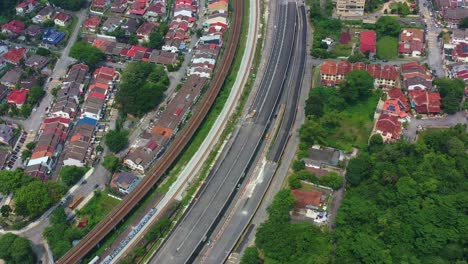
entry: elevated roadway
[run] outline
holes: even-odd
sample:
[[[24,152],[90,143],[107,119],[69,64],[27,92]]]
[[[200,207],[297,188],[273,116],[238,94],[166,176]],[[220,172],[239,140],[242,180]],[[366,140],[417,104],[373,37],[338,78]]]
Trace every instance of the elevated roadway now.
[[[235,201],[222,220],[213,234],[209,239],[210,243],[205,245],[195,263],[213,264],[222,263],[227,259],[254,215],[264,196],[277,169],[278,163],[282,156],[283,151],[290,137],[292,128],[295,120],[298,103],[299,94],[301,90],[306,58],[307,19],[304,5],[298,5],[298,19],[296,29],[295,45],[293,51],[293,55],[288,72],[288,76],[284,85],[284,94],[282,98],[282,103],[285,107],[284,114],[281,120],[277,120],[280,124],[279,129],[275,137],[272,139],[270,151],[260,158],[259,163],[251,172],[252,176],[246,183],[235,199]]]
[[[208,176],[206,183],[192,205],[187,211],[181,220],[151,261],[151,263],[192,263],[208,238],[213,231],[234,198],[239,187],[249,171],[262,145],[266,132],[269,127],[282,92],[292,53],[295,33],[295,27],[297,15],[296,3],[282,0],[278,3],[278,10],[275,22],[273,45],[268,63],[258,91],[250,109],[252,114],[250,118],[243,121],[234,133],[220,159]]]

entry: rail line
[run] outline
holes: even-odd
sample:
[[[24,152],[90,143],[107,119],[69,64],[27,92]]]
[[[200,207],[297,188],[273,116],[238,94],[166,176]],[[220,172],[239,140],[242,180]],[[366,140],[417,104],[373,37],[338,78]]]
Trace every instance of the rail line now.
[[[155,163],[150,173],[143,179],[138,188],[131,193],[115,208],[74,247],[56,262],[59,263],[77,263],[123,220],[124,217],[132,210],[133,206],[139,202],[159,180],[162,176],[175,160],[190,140],[210,109],[223,85],[231,66],[237,47],[239,41],[243,11],[243,0],[234,0],[233,20],[231,26],[229,41],[224,53],[220,67],[211,83],[211,87],[203,98],[198,109],[179,134],[161,159]]]

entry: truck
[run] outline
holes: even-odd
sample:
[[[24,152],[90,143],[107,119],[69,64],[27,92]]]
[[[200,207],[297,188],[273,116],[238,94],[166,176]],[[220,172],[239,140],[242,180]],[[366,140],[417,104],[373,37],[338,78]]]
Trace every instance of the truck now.
[[[73,210],[82,202],[83,198],[81,195],[79,195],[70,203],[69,208],[69,209]]]

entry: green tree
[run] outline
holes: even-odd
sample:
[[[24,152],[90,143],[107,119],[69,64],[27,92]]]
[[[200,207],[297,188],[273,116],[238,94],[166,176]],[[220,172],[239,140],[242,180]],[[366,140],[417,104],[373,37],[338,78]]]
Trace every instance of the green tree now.
[[[117,156],[113,155],[107,155],[104,157],[103,164],[102,162],[103,167],[107,169],[108,171],[112,173],[116,171],[118,168],[120,164],[120,160]]]
[[[361,101],[367,100],[372,94],[372,90],[374,89],[374,79],[367,71],[361,70],[351,71],[345,78],[345,81],[340,84],[339,92],[344,101],[352,105],[353,105]]]
[[[59,174],[62,181],[66,185],[70,187],[77,183],[86,173],[89,169],[87,167],[67,166],[63,166],[61,169]]]
[[[386,36],[393,37],[397,38],[399,36],[401,29],[401,25],[395,17],[387,16],[381,16],[377,21],[375,25],[375,30],[379,39],[382,37]]]
[[[159,31],[152,32],[149,36],[149,40],[148,45],[150,48],[157,49],[161,49],[164,43],[164,37],[160,31],[158,30]]]
[[[244,253],[242,256],[240,263],[243,264],[257,264],[261,263],[260,260],[259,253],[256,247],[248,247],[244,252]]]
[[[32,151],[28,149],[26,149],[22,151],[21,154],[21,159],[23,162],[27,160],[27,159],[31,157],[32,153]]]
[[[318,179],[319,184],[322,185],[327,186],[335,190],[337,190],[341,188],[343,184],[343,178],[335,172],[331,172],[319,178]]]
[[[97,48],[88,43],[84,41],[79,41],[74,44],[70,50],[70,57],[74,58],[83,62],[91,67],[95,67],[97,64],[105,59],[105,56],[103,52]]]
[[[37,143],[38,142],[30,142],[26,144],[26,148],[29,150],[32,150],[36,147]]]
[[[43,97],[46,93],[42,87],[38,86],[33,86],[28,94],[27,102],[31,105],[33,106],[39,102]]]
[[[105,137],[105,142],[108,147],[112,152],[117,153],[126,148],[128,144],[128,132],[124,130],[119,131],[117,130],[110,130]]]
[[[44,56],[48,56],[52,53],[51,52],[50,50],[45,48],[39,47],[38,49],[37,47],[36,54],[39,55]]]
[[[69,10],[73,11],[77,11],[81,9],[84,5],[86,1],[87,0],[50,0],[49,2],[54,5]]]
[[[23,264],[31,263],[32,264],[36,262],[36,256],[33,252],[31,242],[25,238],[18,236],[14,234],[8,233],[7,234],[0,236],[0,259],[6,260],[6,263]]]
[[[468,17],[464,17],[466,18],[463,18],[460,22],[458,26],[459,29],[464,29],[468,28]]]
[[[54,201],[50,196],[46,185],[39,181],[34,181],[23,187],[17,190],[14,196],[15,206],[15,212],[20,215],[26,216],[35,217],[46,210]]]
[[[357,157],[351,159],[348,164],[346,178],[349,183],[353,185],[357,185],[362,181],[370,177],[371,173],[371,164],[369,160],[369,156],[363,153]]]
[[[288,177],[289,187],[292,189],[298,189],[302,187],[302,185],[301,181],[297,175],[294,174]]]
[[[11,207],[8,205],[4,205],[0,208],[0,212],[3,217],[8,217],[12,211]]]
[[[163,236],[166,231],[170,229],[171,224],[171,220],[167,217],[164,217],[159,220],[150,228],[149,232],[145,235],[145,239],[149,241],[155,241]]]
[[[14,193],[23,186],[27,185],[33,181],[34,181],[34,179],[25,174],[24,171],[20,170],[11,171],[3,170],[4,171],[0,171],[0,193],[6,194],[13,193]]]
[[[383,139],[381,135],[379,134],[375,134],[371,136],[369,140],[369,144],[368,147],[369,151],[375,151],[380,149],[383,145]]]
[[[442,107],[445,112],[452,114],[460,110],[462,100],[464,95],[465,83],[462,79],[454,79],[442,78],[434,80],[434,84],[439,88],[440,94],[442,98]]]

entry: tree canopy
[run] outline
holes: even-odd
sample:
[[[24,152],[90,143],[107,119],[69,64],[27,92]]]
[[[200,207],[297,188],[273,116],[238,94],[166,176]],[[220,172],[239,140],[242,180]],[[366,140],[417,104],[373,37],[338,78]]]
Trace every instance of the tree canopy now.
[[[0,235],[0,259],[6,260],[6,263],[21,264],[27,264],[29,263],[34,264],[36,260],[36,256],[32,249],[31,242],[27,239],[16,235],[11,233],[8,233],[4,235]]]
[[[398,38],[399,35],[401,30],[401,25],[395,17],[387,16],[381,16],[377,21],[375,25],[375,29],[378,37],[380,39],[381,37],[388,36]]]
[[[331,238],[328,233],[324,233],[321,229],[307,222],[295,223],[290,223],[290,211],[295,202],[294,198],[291,194],[289,189],[283,189],[277,193],[272,203],[267,209],[269,216],[268,220],[264,223],[260,225],[257,231],[255,243],[258,248],[264,253],[265,257],[275,263],[329,263],[332,257],[331,250]],[[252,258],[251,253],[246,252],[246,257]]]
[[[116,96],[116,101],[118,104],[121,111],[124,115],[129,114],[136,116],[141,116],[153,109],[162,101],[164,92],[168,87],[170,82],[163,66],[152,64],[145,62],[133,62],[128,65],[123,73],[121,82],[119,86],[119,90]]]
[[[260,263],[259,253],[256,247],[247,247],[241,259],[240,263],[243,264],[256,264]]]
[[[336,263],[456,263],[464,260],[463,251],[467,242],[466,235],[468,231],[465,225],[461,224],[467,222],[466,207],[468,197],[465,184],[468,173],[468,155],[465,151],[468,141],[466,125],[459,125],[450,129],[424,132],[416,144],[410,144],[404,141],[385,145],[380,149],[373,150],[350,161],[347,178],[352,185],[349,189],[338,212],[336,227]]]
[[[105,55],[102,51],[88,43],[84,41],[79,41],[74,44],[70,50],[70,57],[72,57],[83,62],[91,67],[95,66],[100,62],[105,59]]]
[[[68,166],[63,166],[61,169],[59,174],[62,181],[68,186],[72,186],[76,184],[86,173],[89,169],[88,167]]]
[[[103,167],[107,169],[108,171],[112,173],[116,171],[120,164],[120,160],[117,156],[113,155],[106,155],[102,163]]]
[[[124,130],[110,130],[105,137],[105,142],[108,147],[112,152],[117,153],[126,148],[128,144],[128,132]]]
[[[463,99],[465,86],[465,82],[461,79],[454,79],[442,78],[434,80],[434,84],[438,86],[439,91],[442,98],[442,106],[443,110],[447,113],[452,114],[460,110],[460,105]]]
[[[56,6],[58,6],[64,9],[73,11],[77,11],[81,9],[84,5],[86,1],[87,0],[49,0],[50,3]]]
[[[361,70],[355,70],[347,74],[344,82],[340,83],[340,87],[339,92],[344,101],[350,104],[354,104],[360,101],[364,101],[368,99],[372,95],[372,91],[374,88],[374,79],[367,71]]]
[[[458,26],[459,29],[464,29],[468,28],[468,17],[464,17],[466,18],[463,18],[460,22]]]

